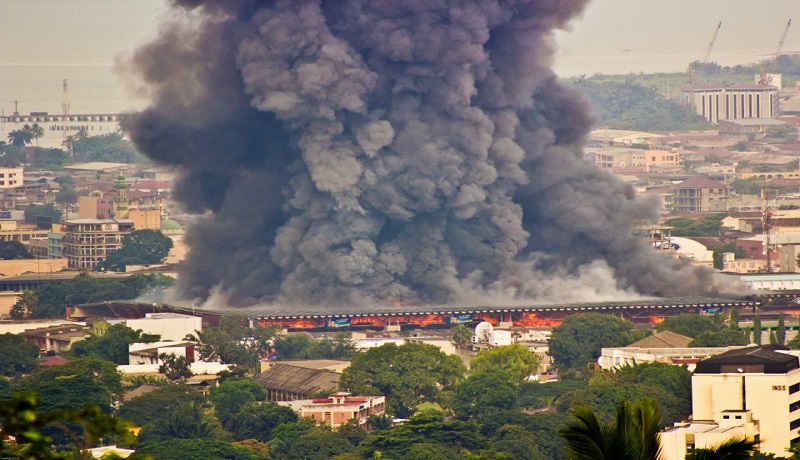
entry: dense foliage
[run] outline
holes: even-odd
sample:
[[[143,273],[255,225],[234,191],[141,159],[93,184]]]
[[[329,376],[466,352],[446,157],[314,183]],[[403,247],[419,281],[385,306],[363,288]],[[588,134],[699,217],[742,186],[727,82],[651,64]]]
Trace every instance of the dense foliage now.
[[[130,141],[124,139],[122,133],[115,132],[97,136],[76,136],[73,142],[72,148],[76,159],[81,162],[91,162],[95,161],[121,163],[130,163],[141,162],[144,158],[140,155],[136,153]]]
[[[551,338],[549,342],[549,353],[553,358],[555,366],[563,373],[573,372],[584,373],[589,369],[594,367],[603,347],[610,347],[623,346],[643,338],[644,334],[636,329],[631,322],[612,315],[597,313],[587,313],[567,316],[561,325],[553,328]]]
[[[667,99],[654,88],[647,87],[631,79],[624,81],[612,81],[591,77],[584,77],[571,81],[571,84],[582,92],[586,97],[596,118],[596,126],[605,126],[617,129],[652,131],[663,131],[701,129],[709,127],[707,122],[687,106],[676,101]]]
[[[0,259],[5,260],[30,259],[34,258],[23,244],[17,241],[2,241],[0,244]]]
[[[380,346],[354,356],[350,366],[344,370],[340,380],[340,387],[349,389],[353,394],[370,395],[386,395],[387,404],[397,416],[404,417],[411,415],[418,404],[425,402],[437,402],[442,400],[442,391],[452,391],[463,377],[466,370],[458,357],[445,354],[437,346],[412,342],[399,346],[391,343]]]
[[[722,219],[726,218],[725,214],[717,214],[695,219],[683,217],[670,219],[665,222],[666,226],[672,227],[671,235],[679,237],[711,237],[720,235],[720,228]]]
[[[141,330],[135,331],[124,324],[115,324],[110,326],[100,335],[93,334],[84,340],[73,345],[70,351],[75,357],[88,356],[98,358],[118,364],[128,364],[129,360],[129,345],[133,343],[149,343],[157,341],[161,336],[149,334],[143,334]]]
[[[102,261],[97,265],[96,270],[103,271],[107,270],[114,271],[125,271],[127,265],[149,265],[162,263],[169,253],[173,246],[173,241],[158,230],[145,229],[134,231],[124,236],[122,248],[112,252]]]
[[[16,334],[7,333],[0,335],[0,375],[5,376],[16,376],[21,374],[30,372],[36,368],[37,364],[37,358],[39,354],[39,347],[24,340],[22,336]]]
[[[86,273],[81,273],[73,279],[64,283],[49,282],[38,286],[33,292],[35,296],[35,303],[27,306],[29,316],[36,319],[64,317],[66,306],[110,300],[122,300],[135,299],[151,289],[161,289],[171,285],[174,279],[163,275],[154,274],[142,275],[135,275],[119,279],[102,279],[93,277]]]
[[[349,359],[354,355],[356,350],[349,333],[342,332],[337,334],[332,338],[323,338],[317,339],[309,335],[303,334],[296,334],[279,336],[275,339],[274,346],[277,359]]]
[[[60,210],[56,209],[54,203],[49,203],[45,204],[31,204],[24,210],[25,222],[31,224],[37,224],[41,221],[46,221],[52,224],[60,222],[62,214]]]

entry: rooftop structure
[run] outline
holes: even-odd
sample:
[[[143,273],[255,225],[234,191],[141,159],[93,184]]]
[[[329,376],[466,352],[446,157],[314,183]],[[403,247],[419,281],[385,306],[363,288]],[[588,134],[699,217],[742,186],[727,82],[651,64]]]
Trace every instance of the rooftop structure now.
[[[319,424],[327,425],[336,428],[352,420],[356,420],[359,425],[366,425],[369,416],[385,413],[385,396],[352,396],[347,392],[333,393],[329,398],[321,398],[296,401],[283,404],[290,406],[302,417],[311,417]]]

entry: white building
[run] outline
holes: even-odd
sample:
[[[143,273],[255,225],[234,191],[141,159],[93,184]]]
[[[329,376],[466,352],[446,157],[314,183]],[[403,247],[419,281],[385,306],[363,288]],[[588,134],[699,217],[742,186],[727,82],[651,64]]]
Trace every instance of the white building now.
[[[698,348],[688,346],[692,339],[670,331],[661,331],[625,347],[609,348],[602,348],[598,363],[603,370],[607,370],[645,363],[664,363],[676,365],[686,365],[688,370],[693,371],[696,364],[700,361],[725,352],[742,348],[742,346]]]
[[[710,447],[733,437],[749,436],[759,442],[759,452],[774,454],[779,457],[788,457],[787,448],[800,441],[800,366],[799,358],[778,346],[764,346],[739,349],[720,354],[698,363],[692,378],[692,422],[681,423],[661,433],[662,450],[665,460],[683,460],[688,449]]]
[[[202,318],[198,316],[183,315],[175,313],[147,313],[145,318],[135,319],[128,319],[124,321],[128,327],[134,330],[142,330],[143,333],[160,335],[161,340],[177,342],[183,340],[188,334],[195,335],[196,331],[202,331]],[[110,324],[114,324],[114,321],[109,321]]]

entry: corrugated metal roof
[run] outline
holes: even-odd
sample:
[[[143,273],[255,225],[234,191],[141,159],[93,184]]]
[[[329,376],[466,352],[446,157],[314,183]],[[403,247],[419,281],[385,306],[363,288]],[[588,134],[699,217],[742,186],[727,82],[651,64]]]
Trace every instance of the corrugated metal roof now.
[[[319,370],[279,363],[254,378],[255,382],[267,389],[283,391],[304,395],[309,395],[316,394],[322,391],[331,391],[337,388],[341,374],[330,370]]]

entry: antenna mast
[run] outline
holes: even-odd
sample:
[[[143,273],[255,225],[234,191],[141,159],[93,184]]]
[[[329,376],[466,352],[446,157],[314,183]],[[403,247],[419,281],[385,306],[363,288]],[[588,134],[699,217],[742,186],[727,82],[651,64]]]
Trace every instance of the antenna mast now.
[[[72,147],[71,136],[68,135],[68,127],[70,109],[68,85],[68,80],[63,78],[62,87],[62,122],[63,126],[62,137],[62,145],[68,147],[69,153],[72,154]]]

